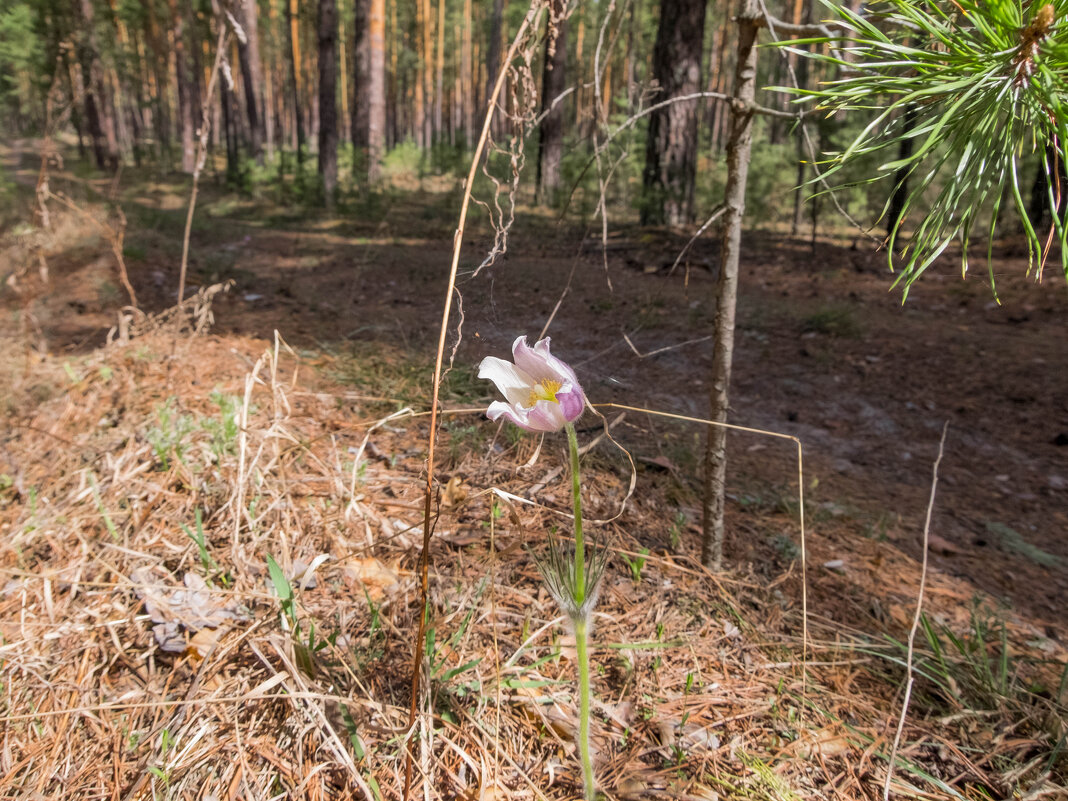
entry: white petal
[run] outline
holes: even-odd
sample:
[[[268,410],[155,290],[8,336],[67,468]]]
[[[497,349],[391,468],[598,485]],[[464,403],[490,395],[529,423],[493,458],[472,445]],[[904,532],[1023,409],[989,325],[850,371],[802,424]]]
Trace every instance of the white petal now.
[[[487,410],[487,417],[494,422],[503,417],[514,424],[527,430],[535,430],[530,427],[526,412],[524,409],[514,407],[506,403],[500,401],[496,401],[491,404]]]
[[[535,344],[532,350],[559,381],[563,384],[571,382],[575,387],[579,386],[576,375],[571,367],[566,363],[550,353],[550,337],[546,337]]]
[[[528,401],[536,382],[530,375],[510,362],[493,356],[484,358],[480,365],[478,378],[492,380],[509,403],[514,405],[523,404]]]

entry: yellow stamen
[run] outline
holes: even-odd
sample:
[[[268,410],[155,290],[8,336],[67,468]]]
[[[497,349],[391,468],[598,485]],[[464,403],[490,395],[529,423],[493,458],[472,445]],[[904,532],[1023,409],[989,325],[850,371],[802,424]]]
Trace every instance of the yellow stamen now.
[[[527,404],[532,407],[540,400],[545,400],[558,403],[556,396],[561,387],[561,383],[551,379],[547,379],[534,385]]]

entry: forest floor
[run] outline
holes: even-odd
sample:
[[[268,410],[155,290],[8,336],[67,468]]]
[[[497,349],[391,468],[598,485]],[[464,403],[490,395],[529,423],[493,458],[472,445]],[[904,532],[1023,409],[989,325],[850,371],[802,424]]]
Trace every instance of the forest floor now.
[[[0,438],[0,665],[7,732],[0,756],[0,793],[141,798],[334,797],[342,790],[394,798],[401,782],[414,625],[427,424],[397,410],[425,411],[459,197],[454,181],[435,176],[371,197],[349,197],[333,218],[285,202],[224,193],[206,178],[191,241],[191,289],[233,282],[211,302],[211,332],[178,332],[163,319],[134,315],[106,342],[127,299],[100,227],[53,202],[53,232],[12,224],[0,233],[0,329],[11,344],[0,363],[5,430]],[[726,572],[712,577],[698,565],[701,424],[603,406],[613,437],[636,461],[636,493],[628,501],[629,459],[606,437],[585,458],[589,516],[615,519],[592,531],[614,553],[596,630],[598,771],[608,798],[879,798],[902,697],[906,640],[918,591],[923,523],[943,425],[948,425],[931,526],[928,625],[916,644],[921,669],[893,782],[900,798],[1054,798],[1065,789],[1068,566],[1068,290],[1054,268],[1041,284],[1025,278],[1026,254],[998,242],[994,264],[1001,304],[994,302],[979,255],[966,282],[951,259],[935,263],[902,304],[882,255],[863,239],[802,240],[756,230],[745,236],[732,394],[733,423],[797,437],[803,443],[806,573],[801,573],[797,451],[793,441],[743,431],[730,434]],[[434,536],[432,636],[422,643],[436,723],[417,748],[416,775],[437,798],[574,798],[572,659],[556,613],[529,556],[567,503],[560,442],[517,436],[481,418],[493,388],[475,377],[479,360],[547,327],[556,354],[573,364],[591,400],[701,418],[707,409],[718,243],[701,239],[672,270],[686,237],[615,223],[607,246],[579,224],[523,207],[502,260],[478,271],[493,231],[479,216],[465,236],[445,408],[474,410],[445,418],[438,478],[445,491]],[[51,182],[100,220],[112,190],[128,221],[122,252],[142,310],[160,314],[174,303],[188,188],[179,178],[129,172],[115,185],[68,170]],[[39,163],[30,148],[0,151],[28,219]],[[598,438],[602,422],[586,417],[580,437]],[[532,506],[486,492],[491,486],[538,503]],[[808,648],[802,646],[802,598],[808,607]],[[267,571],[270,553],[288,578]]]

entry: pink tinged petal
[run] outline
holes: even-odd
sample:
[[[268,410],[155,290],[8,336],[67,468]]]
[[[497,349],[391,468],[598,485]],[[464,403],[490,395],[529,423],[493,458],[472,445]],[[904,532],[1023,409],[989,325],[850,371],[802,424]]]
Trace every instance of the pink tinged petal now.
[[[563,415],[560,404],[552,401],[539,400],[527,415],[527,428],[531,430],[549,432],[559,431],[568,422]]]
[[[561,384],[571,383],[577,387],[579,382],[573,370],[568,364],[551,354],[549,349],[551,338],[546,337],[535,344],[532,350],[535,355]]]
[[[528,345],[526,336],[520,336],[514,342],[512,348],[513,359],[516,365],[527,373],[538,378],[544,377],[545,368],[544,361],[537,357],[533,349]]]
[[[581,389],[576,384],[572,390],[559,392],[556,395],[561,414],[566,422],[573,422],[581,416],[585,407],[585,397]]]
[[[529,400],[534,385],[536,381],[524,371],[508,361],[494,357],[485,357],[480,365],[478,378],[492,380],[499,390],[503,394],[510,404],[522,404]]]

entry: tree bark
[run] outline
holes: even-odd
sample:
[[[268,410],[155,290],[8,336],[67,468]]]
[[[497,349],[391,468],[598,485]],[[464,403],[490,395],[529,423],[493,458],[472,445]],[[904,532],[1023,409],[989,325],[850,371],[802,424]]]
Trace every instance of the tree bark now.
[[[472,0],[464,0],[463,17],[464,21],[463,38],[461,49],[461,73],[463,85],[461,102],[465,143],[468,148],[472,147],[474,143],[474,107],[475,103],[473,53],[473,17]]]
[[[424,92],[426,63],[426,55],[423,49],[424,32],[428,23],[425,17],[425,3],[421,0],[415,0],[416,10],[414,40],[416,55],[416,62],[413,92],[413,138],[418,148],[422,149],[425,145],[424,134],[426,117]]]
[[[746,185],[752,145],[753,104],[755,97],[757,58],[756,40],[762,17],[757,0],[745,0],[737,20],[739,30],[737,59],[733,92],[738,108],[733,107],[727,153],[728,176],[725,192],[725,211],[722,231],[720,270],[717,286],[717,303],[711,384],[711,421],[720,424],[709,427],[704,467],[702,563],[713,570],[721,569],[723,555],[727,430],[722,426],[728,419],[742,225],[744,216]]]
[[[544,62],[542,81],[541,106],[542,121],[539,128],[539,154],[536,176],[536,196],[540,203],[552,203],[562,184],[561,165],[563,151],[564,103],[560,102],[553,107],[553,101],[566,89],[567,49],[567,34],[566,3],[562,0],[552,0],[550,7],[549,29],[547,36],[547,50]]]
[[[385,0],[370,0],[369,29],[368,133],[368,159],[367,166],[369,182],[377,182],[381,175],[380,162],[384,153],[386,120],[385,29]]]
[[[796,187],[794,191],[794,211],[791,232],[791,236],[797,236],[803,223],[804,197],[807,190],[805,186],[806,167],[805,130],[803,124],[799,124],[794,132],[796,139],[797,164]],[[807,89],[809,74],[809,58],[805,57],[798,59],[794,53],[789,53],[791,65],[796,63],[795,72],[799,89]],[[807,24],[811,23],[812,5],[811,0],[796,0],[794,24]],[[807,50],[808,46],[800,46]]]
[[[370,0],[354,0],[354,21],[355,43],[353,57],[352,143],[356,151],[365,151],[368,146],[369,104],[370,96],[370,45],[369,28]]]
[[[286,43],[286,54],[289,70],[289,85],[294,117],[296,136],[297,161],[298,167],[303,164],[305,145],[305,132],[299,94],[299,86],[297,76],[297,55],[295,49],[297,38],[295,31],[297,20],[294,14],[293,7],[294,0],[284,0],[285,12],[284,30]]]
[[[169,0],[169,9],[171,14],[174,43],[175,66],[178,107],[178,118],[181,149],[181,168],[183,172],[191,174],[195,166],[195,132],[193,94],[186,50],[185,34],[186,22],[184,14],[180,11],[176,0]]]
[[[434,120],[433,131],[434,139],[439,141],[443,139],[444,125],[444,58],[446,14],[445,0],[438,0],[437,36],[435,82],[434,109]]]
[[[109,112],[104,79],[104,73],[94,28],[95,22],[94,10],[91,0],[75,0],[75,14],[82,28],[79,40],[79,58],[87,125],[98,168],[105,170],[116,170],[119,163],[119,156],[114,121]]]
[[[337,87],[337,13],[336,0],[319,0],[318,49],[319,93],[318,168],[323,184],[325,205],[331,212],[335,208],[338,171],[337,155],[338,133],[336,101]]]
[[[234,4],[237,18],[245,33],[245,40],[238,39],[238,53],[243,83],[249,131],[250,154],[261,164],[263,163],[263,147],[266,136],[266,127],[263,96],[263,71],[259,48],[257,10],[256,0],[237,0]]]
[[[504,5],[504,0],[494,0],[490,34],[488,45],[486,65],[487,69],[487,80],[484,88],[483,111],[488,104],[497,78],[501,57],[501,43],[503,27]],[[494,122],[499,122],[499,118],[495,115]],[[500,130],[495,124],[494,130]]]
[[[901,221],[906,201],[908,197],[908,180],[911,170],[907,165],[897,169],[893,187],[893,193],[890,199],[886,222],[886,232],[888,237],[892,236]],[[910,105],[906,108],[902,122],[901,138],[899,142],[898,159],[903,161],[912,155],[914,146],[914,138],[909,134],[913,131],[916,112],[915,107]]]
[[[642,208],[642,224],[679,225],[693,222],[697,150],[698,100],[669,104],[650,115],[643,184],[646,196]],[[656,102],[700,91],[700,82],[706,4],[705,0],[662,0],[661,13],[653,55],[653,74],[661,90]]]

